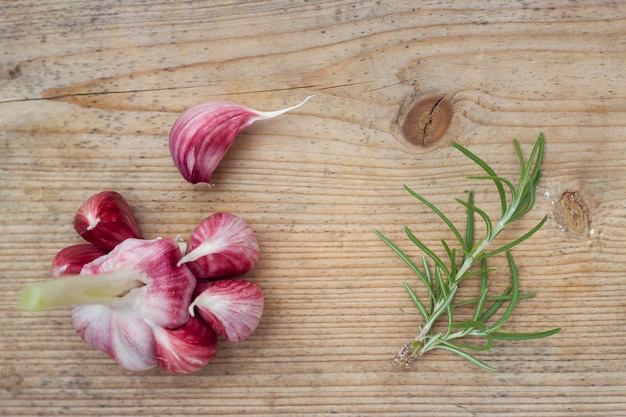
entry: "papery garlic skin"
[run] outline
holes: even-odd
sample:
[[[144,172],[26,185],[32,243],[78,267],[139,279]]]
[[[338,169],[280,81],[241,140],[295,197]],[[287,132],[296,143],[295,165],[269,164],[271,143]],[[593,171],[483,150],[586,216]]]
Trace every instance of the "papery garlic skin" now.
[[[157,365],[161,368],[171,373],[184,374],[194,372],[200,369],[209,363],[214,356],[217,350],[217,336],[213,329],[210,327],[198,317],[191,317],[183,326],[172,330],[154,326],[153,329],[156,343],[155,348],[155,354]]]
[[[221,280],[206,282],[198,282],[195,293],[195,297],[189,308],[190,314],[194,315],[195,311],[214,329],[217,334],[232,342],[240,342],[248,338],[257,327],[260,321],[264,307],[264,298],[260,287],[254,283],[246,280],[236,280]]]
[[[187,110],[180,115],[172,126],[169,137],[169,146],[171,155],[175,164],[183,177],[192,184],[201,183],[210,183],[211,176],[239,133],[257,121],[274,118],[298,107],[305,103],[312,96],[308,96],[303,102],[295,106],[271,112],[264,112],[256,110],[227,101],[217,101],[202,103]]]
[[[113,191],[103,191],[92,196],[81,205],[74,218],[74,227],[78,234],[89,242],[103,249],[110,250],[127,238],[143,238],[135,217],[129,205],[122,195]]]
[[[95,349],[108,353],[118,364],[126,369],[134,371],[142,371],[156,367],[155,344],[153,330],[138,312],[132,309],[133,302],[137,303],[141,302],[134,296],[127,296],[124,305],[120,303],[115,306],[93,305],[86,305],[74,307],[72,313],[73,325],[82,339]]]
[[[240,217],[230,213],[216,213],[201,221],[193,230],[186,248],[186,253],[178,264],[186,263],[198,279],[207,279],[241,275],[249,271],[256,263],[259,257],[259,247],[253,229]]]
[[[108,254],[97,259],[83,267],[81,273],[85,280],[90,279],[89,275],[99,275],[113,273],[119,273],[121,280],[130,278],[137,283],[105,304],[89,304],[74,306],[72,313],[73,325],[80,336],[90,345],[109,354],[124,368],[132,370],[145,370],[156,366],[155,347],[155,339],[152,326],[158,326],[168,329],[175,329],[185,324],[190,316],[187,309],[196,283],[195,278],[186,266],[176,266],[181,256],[177,242],[173,239],[163,239],[147,240],[128,238],[118,245]]]

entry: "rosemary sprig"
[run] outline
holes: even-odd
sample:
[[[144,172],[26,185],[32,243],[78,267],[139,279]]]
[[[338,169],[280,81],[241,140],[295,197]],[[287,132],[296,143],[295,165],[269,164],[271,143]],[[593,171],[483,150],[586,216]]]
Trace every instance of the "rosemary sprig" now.
[[[411,269],[426,288],[429,301],[423,302],[408,283],[404,282],[405,288],[424,320],[415,339],[401,348],[394,360],[395,365],[408,367],[415,358],[435,348],[447,349],[484,368],[492,370],[492,367],[475,357],[470,351],[485,351],[491,348],[495,340],[524,340],[547,337],[559,332],[560,328],[532,333],[510,333],[502,327],[510,317],[518,301],[535,295],[520,293],[519,275],[510,250],[537,232],[547,220],[547,215],[528,232],[514,240],[494,249],[490,248],[496,237],[509,225],[522,217],[531,210],[534,204],[536,191],[541,175],[540,167],[544,148],[544,137],[541,133],[527,161],[524,158],[519,142],[514,140],[515,149],[519,158],[520,176],[516,187],[512,181],[500,176],[483,160],[460,144],[453,142],[452,145],[484,170],[487,175],[467,177],[471,179],[488,180],[494,183],[501,202],[500,219],[496,224],[487,213],[475,205],[472,191],[468,195],[467,201],[455,199],[466,208],[467,218],[464,235],[448,217],[424,197],[405,186],[407,191],[436,214],[452,232],[459,244],[459,249],[453,248],[445,240],[441,240],[446,257],[441,257],[418,238],[405,226],[404,230],[409,238],[424,254],[419,265],[397,246],[376,229],[375,232]],[[512,284],[499,295],[489,295],[489,276],[495,270],[487,268],[487,259],[503,252],[507,255]],[[455,300],[460,283],[469,278],[481,279],[478,297],[460,301]],[[475,214],[485,223],[485,236],[478,240],[474,238]],[[470,320],[456,321],[456,313],[463,306],[474,306]],[[469,344],[462,340],[470,336],[484,340],[482,344]],[[447,321],[439,326],[439,319],[446,315]],[[436,330],[436,324],[444,330]]]

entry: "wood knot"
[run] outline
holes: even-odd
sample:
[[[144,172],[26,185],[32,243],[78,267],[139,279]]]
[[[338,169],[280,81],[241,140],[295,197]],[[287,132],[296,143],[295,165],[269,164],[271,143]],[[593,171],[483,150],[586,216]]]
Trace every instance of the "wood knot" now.
[[[427,147],[435,143],[444,136],[450,124],[452,117],[452,105],[449,99],[445,95],[437,94],[427,96],[423,97],[416,102],[411,104],[406,114],[401,122],[402,132],[406,140],[415,145]]]
[[[559,203],[561,211],[561,227],[566,230],[576,234],[585,236],[589,233],[590,227],[590,218],[589,209],[578,191],[566,191],[562,193]]]

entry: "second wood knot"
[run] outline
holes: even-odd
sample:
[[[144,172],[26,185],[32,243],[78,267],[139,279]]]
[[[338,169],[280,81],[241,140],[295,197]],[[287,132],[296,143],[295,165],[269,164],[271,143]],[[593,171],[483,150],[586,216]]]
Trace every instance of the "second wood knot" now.
[[[413,144],[426,147],[431,145],[443,137],[449,127],[452,117],[452,105],[449,99],[445,95],[437,94],[427,96],[423,97],[410,105],[401,123],[402,132],[406,140]]]

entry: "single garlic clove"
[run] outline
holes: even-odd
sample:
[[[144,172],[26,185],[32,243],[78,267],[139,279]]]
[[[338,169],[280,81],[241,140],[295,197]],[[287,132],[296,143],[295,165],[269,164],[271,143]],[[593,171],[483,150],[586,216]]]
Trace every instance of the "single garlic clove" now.
[[[87,243],[82,244],[77,244],[69,246],[63,249],[56,254],[52,262],[51,275],[55,278],[65,275],[72,275],[79,274],[84,265],[91,262],[97,258],[106,254],[107,254],[107,251],[94,245]]]
[[[242,218],[230,213],[216,213],[206,218],[198,224],[192,233],[186,248],[186,253],[179,262],[179,264],[187,264],[197,278],[204,279],[232,276],[244,274],[254,266],[259,256],[259,247],[253,230]]]
[[[168,372],[180,374],[190,373],[199,370],[210,362],[214,356],[217,350],[217,338],[215,332],[207,324],[197,317],[192,317],[182,326],[173,330],[155,326],[154,331],[156,346],[155,352],[157,365]]]
[[[183,177],[192,184],[201,183],[209,183],[211,176],[239,133],[257,121],[269,119],[279,116],[304,104],[311,96],[309,96],[298,105],[275,111],[269,112],[258,111],[235,103],[219,101],[202,103],[187,110],[180,115],[172,126],[169,137],[169,146],[171,155],[175,164]]]
[[[260,287],[254,283],[244,280],[219,280],[210,282],[198,282],[195,293],[197,295],[189,307],[189,312],[193,317],[195,308],[201,317],[221,336],[230,341],[239,342],[249,337],[259,324],[263,312],[264,298]]]
[[[74,218],[74,228],[85,240],[103,249],[111,250],[118,244],[128,238],[144,238],[129,205],[122,195],[113,191],[103,191],[92,196],[81,205]]]

